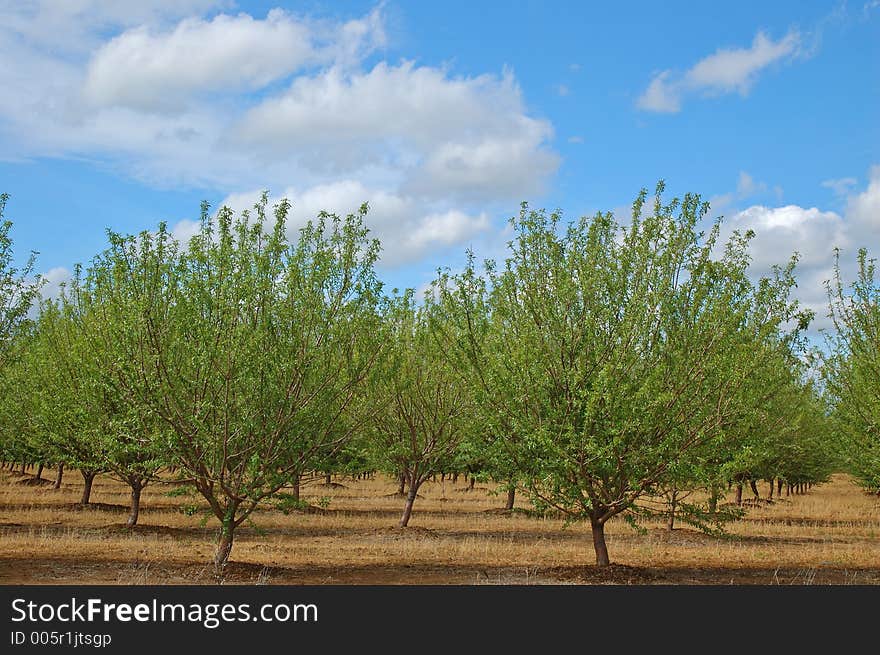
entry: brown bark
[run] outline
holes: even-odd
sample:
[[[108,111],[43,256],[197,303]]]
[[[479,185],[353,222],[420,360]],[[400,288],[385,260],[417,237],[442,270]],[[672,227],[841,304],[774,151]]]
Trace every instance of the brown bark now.
[[[405,504],[403,513],[399,522],[399,528],[407,527],[411,516],[414,502],[417,495],[418,485],[414,480],[410,485]]]
[[[468,489],[469,491],[474,489],[475,481],[475,477],[471,476],[470,478],[469,485]]]
[[[784,482],[780,477],[777,481],[777,496],[781,497]]]
[[[53,486],[54,489],[60,489],[61,487],[64,470],[64,464],[59,462],[57,474],[55,482]]]
[[[405,492],[406,477],[405,474],[401,473],[398,480],[398,486],[397,495],[403,495]]]
[[[668,515],[667,527],[669,531],[673,531],[675,522],[675,513],[677,505],[677,491],[673,490],[671,496],[670,507]]]
[[[325,477],[325,485],[330,486],[332,483],[332,474],[326,474]]]
[[[221,528],[216,547],[214,558],[214,562],[215,572],[218,576],[222,574],[232,549],[234,536],[234,528],[227,529]]]
[[[40,461],[36,475],[36,480],[41,480],[42,473],[44,469],[44,463]]]
[[[591,517],[591,523],[593,543],[596,557],[597,566],[608,566],[610,563],[604,531],[604,522]]]
[[[755,497],[755,501],[760,499],[760,495],[759,491],[757,487],[757,483],[755,479],[750,479],[749,481],[750,487]]]
[[[771,500],[773,499],[775,483],[771,478],[769,485],[769,492],[768,499]]]
[[[137,524],[139,516],[141,493],[144,485],[139,481],[130,483],[131,488],[130,513],[127,522],[127,527],[132,528]]]
[[[300,500],[301,476],[300,474],[296,474],[293,480],[293,495],[295,500],[298,501]]]
[[[234,538],[234,532],[236,525],[235,518],[238,504],[233,502],[226,508],[225,513],[221,521],[221,526],[218,537],[214,558],[215,573],[218,577],[222,576],[233,546]]]
[[[93,483],[96,473],[91,471],[81,471],[84,481],[84,487],[81,499],[80,504],[85,505],[89,504]]]
[[[505,507],[507,511],[513,510],[515,502],[516,487],[512,484],[508,487],[507,496],[507,501]]]
[[[743,487],[742,483],[737,483],[736,488],[736,492],[735,501],[738,506],[742,506],[742,497]]]

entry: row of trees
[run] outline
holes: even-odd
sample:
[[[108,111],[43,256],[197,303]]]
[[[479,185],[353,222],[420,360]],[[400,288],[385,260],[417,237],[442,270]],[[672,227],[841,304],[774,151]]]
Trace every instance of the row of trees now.
[[[286,237],[287,200],[269,210],[266,198],[236,218],[226,207],[213,216],[203,204],[200,232],[186,244],[176,242],[164,225],[134,237],[110,233],[108,248],[75,274],[58,299],[42,300],[33,321],[25,320],[37,289],[3,259],[3,289],[15,301],[5,310],[0,447],[5,460],[62,463],[83,473],[87,496],[94,476],[105,471],[131,487],[131,526],[137,522],[141,490],[167,468],[204,498],[220,525],[214,564],[222,570],[233,547],[235,531],[260,505],[298,491],[302,477],[315,471],[384,470],[406,483],[406,501],[400,525],[407,525],[421,484],[437,472],[458,471],[493,479],[509,494],[523,488],[536,506],[591,523],[597,564],[609,564],[603,526],[617,514],[632,519],[661,512],[709,529],[729,514],[718,503],[729,484],[780,479],[792,484],[819,482],[836,466],[824,399],[805,373],[803,335],[811,319],[792,299],[795,259],[755,284],[747,274],[749,233],[720,243],[718,223],[700,232],[708,207],[692,194],[664,205],[661,184],[647,212],[648,193],[642,191],[625,226],[603,213],[563,226],[559,215],[523,208],[512,224],[515,235],[507,261],[478,266],[472,255],[461,273],[442,270],[422,303],[410,291],[386,293],[374,270],[381,248],[363,225],[367,208],[343,218],[323,213],[291,242]],[[877,471],[876,463],[856,455],[860,465]]]

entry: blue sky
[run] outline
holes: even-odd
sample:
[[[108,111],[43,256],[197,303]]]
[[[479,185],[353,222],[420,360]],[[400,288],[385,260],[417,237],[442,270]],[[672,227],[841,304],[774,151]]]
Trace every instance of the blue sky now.
[[[837,2],[631,3],[529,2],[217,2],[213,0],[157,0],[129,3],[0,0],[0,190],[12,195],[7,208],[19,257],[34,249],[51,293],[77,262],[86,262],[105,245],[105,229],[137,233],[165,219],[182,239],[191,235],[201,199],[245,209],[264,188],[294,201],[291,231],[321,209],[342,214],[370,201],[369,223],[385,245],[381,273],[392,285],[422,287],[440,264],[457,265],[466,246],[485,256],[502,256],[506,221],[524,199],[534,207],[561,208],[569,218],[613,208],[621,219],[638,190],[665,178],[669,194],[701,193],[731,229],[755,229],[754,273],[801,252],[800,295],[824,320],[823,280],[830,275],[833,246],[841,246],[846,263],[861,245],[880,254],[880,1]]]

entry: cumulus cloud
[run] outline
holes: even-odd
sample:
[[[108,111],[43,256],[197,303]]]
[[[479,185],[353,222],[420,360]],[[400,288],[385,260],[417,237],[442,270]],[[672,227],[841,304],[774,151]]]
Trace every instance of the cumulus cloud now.
[[[99,162],[151,186],[162,188],[197,187],[228,196],[226,201],[252,204],[258,196],[245,190],[259,188],[282,189],[294,202],[293,224],[324,209],[338,213],[353,211],[366,200],[371,206],[369,225],[384,243],[383,265],[392,266],[462,243],[490,229],[487,210],[540,195],[561,161],[551,146],[553,128],[549,121],[531,113],[511,69],[459,76],[450,66],[431,66],[404,59],[389,61],[381,55],[388,44],[382,3],[366,14],[344,19],[315,17],[276,8],[261,16],[228,12],[233,3],[225,0],[149,0],[124,6],[93,0],[61,4],[36,1],[0,6],[0,57],[17,65],[0,67],[0,132],[0,157],[13,160],[40,157],[71,157]],[[173,227],[175,237],[186,242],[199,227],[195,221],[182,221]]]
[[[558,157],[545,146],[552,134],[550,124],[525,114],[521,91],[509,70],[500,76],[450,77],[446,71],[405,62],[395,66],[381,62],[367,72],[348,73],[336,67],[317,75],[298,77],[287,91],[254,107],[243,118],[233,138],[270,160],[286,159],[296,152],[296,161],[308,169],[349,173],[360,168],[395,175],[408,192],[426,196],[453,196],[484,199],[534,193],[558,165]]]
[[[829,328],[825,282],[833,277],[834,250],[840,248],[842,273],[852,279],[856,253],[859,248],[867,248],[869,253],[880,254],[880,166],[873,166],[869,173],[869,181],[866,189],[848,194],[845,208],[842,213],[792,205],[776,207],[753,205],[733,214],[723,224],[725,238],[734,230],[745,231],[751,229],[756,235],[750,245],[751,267],[756,276],[767,275],[773,265],[783,265],[794,252],[800,256],[797,268],[798,287],[797,295],[802,304],[816,313],[814,329]]]
[[[720,49],[700,60],[684,73],[677,73],[671,70],[664,70],[655,75],[636,103],[639,108],[646,111],[672,113],[680,111],[684,97],[691,94],[714,96],[735,93],[746,96],[762,71],[774,63],[793,59],[801,54],[802,38],[798,32],[791,31],[777,41],[758,31],[750,47]]]
[[[293,180],[309,186],[352,178],[432,198],[517,201],[539,192],[560,161],[548,144],[554,133],[549,122],[528,112],[513,71],[458,77],[445,68],[383,61],[367,66],[368,55],[386,43],[381,8],[355,20],[335,21],[296,17],[282,10],[272,10],[263,18],[222,14],[169,20],[162,8],[155,20],[130,26],[113,16],[80,26],[96,44],[89,58],[62,54],[25,35],[36,19],[24,10],[6,10],[17,19],[0,26],[0,56],[18,65],[0,68],[0,84],[11,91],[0,96],[0,145],[7,158],[74,156],[102,160],[147,183],[158,186],[195,186],[224,190],[262,186],[284,188]],[[112,38],[98,39],[109,24],[122,31]]]
[[[355,56],[362,56],[384,42],[384,33],[375,11],[364,19],[324,26],[320,23],[299,19],[281,9],[272,9],[263,20],[244,13],[233,16],[220,14],[209,20],[196,17],[185,19],[169,30],[161,31],[142,26],[128,30],[103,45],[94,55],[89,64],[84,91],[87,99],[96,105],[116,105],[151,111],[172,111],[182,109],[191,96],[207,91],[250,91],[262,88],[309,66],[347,60]]]

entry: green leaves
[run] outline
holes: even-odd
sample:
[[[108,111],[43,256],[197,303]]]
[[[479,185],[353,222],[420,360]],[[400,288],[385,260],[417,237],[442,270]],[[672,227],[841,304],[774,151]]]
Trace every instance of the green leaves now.
[[[827,335],[828,355],[824,358],[822,371],[828,399],[833,409],[834,425],[841,444],[841,455],[850,471],[860,479],[866,488],[872,491],[880,491],[880,286],[877,282],[875,260],[869,259],[867,250],[861,249],[857,258],[857,278],[848,289],[844,287],[838,257],[835,266],[835,280],[828,285],[830,314],[837,332]]]
[[[604,213],[562,225],[561,215],[531,210],[525,205],[511,223],[515,237],[503,266],[489,261],[482,276],[471,258],[465,271],[455,277],[442,272],[435,284],[446,325],[438,332],[453,363],[469,365],[465,376],[476,388],[488,430],[498,435],[520,471],[527,472],[533,497],[575,518],[602,520],[633,507],[645,495],[690,470],[708,448],[717,448],[720,439],[735,436],[731,427],[755,411],[757,399],[750,389],[752,378],[775,364],[774,353],[786,351],[795,333],[783,331],[786,323],[796,316],[796,305],[790,298],[794,261],[754,287],[747,276],[749,236],[736,235],[720,249],[718,222],[706,233],[697,230],[709,207],[695,194],[663,203],[663,182],[657,185],[652,211],[646,213],[647,193],[644,189],[634,202],[632,219],[623,226]]]
[[[168,460],[180,466],[222,522],[240,524],[260,502],[311,468],[333,456],[348,440],[358,419],[356,397],[385,346],[380,312],[381,286],[373,271],[379,244],[370,240],[363,222],[366,208],[344,219],[324,213],[301,229],[298,240],[287,241],[286,222],[290,204],[283,200],[269,212],[266,193],[253,209],[236,216],[226,207],[212,217],[203,203],[200,232],[181,248],[161,224],[157,232],[126,237],[110,234],[110,246],[89,268],[85,283],[107,320],[90,324],[94,339],[108,344],[117,355],[107,361],[113,382],[137,411],[160,422]]]

